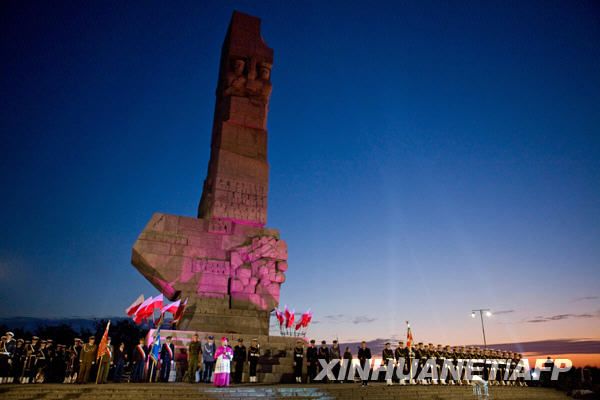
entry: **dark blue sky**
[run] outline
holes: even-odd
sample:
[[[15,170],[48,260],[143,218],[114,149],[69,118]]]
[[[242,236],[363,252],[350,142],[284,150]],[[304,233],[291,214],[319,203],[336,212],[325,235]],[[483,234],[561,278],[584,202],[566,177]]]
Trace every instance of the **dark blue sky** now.
[[[349,338],[390,336],[404,330],[403,320],[413,320],[415,334],[438,341],[477,340],[477,326],[461,332],[473,306],[505,311],[490,331],[491,341],[600,336],[600,264],[600,8],[595,1],[434,2],[299,2],[3,1],[0,5],[0,142],[0,315],[118,315],[139,293],[157,293],[130,264],[130,247],[154,211],[194,216],[207,166],[220,49],[233,8],[263,18],[263,37],[276,52],[269,120],[269,158],[271,169],[268,226],[279,228],[290,248],[290,267],[281,301],[300,311],[312,306],[316,316],[315,333]],[[527,322],[556,314],[575,315],[545,324]]]

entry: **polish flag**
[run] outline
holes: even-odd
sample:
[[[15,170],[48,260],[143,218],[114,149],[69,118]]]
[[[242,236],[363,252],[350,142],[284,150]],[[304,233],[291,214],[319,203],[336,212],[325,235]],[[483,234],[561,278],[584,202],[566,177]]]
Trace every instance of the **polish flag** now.
[[[293,311],[287,315],[289,315],[286,322],[286,327],[289,328],[291,328],[293,325],[295,317],[295,311]]]
[[[284,317],[281,311],[277,309],[276,308],[275,313],[276,317],[279,322],[281,328],[282,324],[283,326],[284,321]]]
[[[125,310],[126,314],[130,317],[134,315],[140,306],[144,301],[144,295],[142,294]]]
[[[140,324],[143,320],[147,318],[152,314],[153,310],[150,305],[151,305],[153,299],[152,296],[151,296],[142,303],[137,309],[133,316],[133,319],[136,324]]]
[[[163,294],[160,294],[152,299],[152,301],[150,304],[150,305],[152,312],[155,310],[161,310],[163,307],[163,303],[164,299]]]
[[[181,318],[182,317],[184,312],[187,305],[188,299],[186,298],[184,302],[179,304],[179,305],[176,311],[173,315],[173,322],[178,322]]]
[[[172,314],[173,315],[175,315],[181,303],[181,300],[177,300],[177,301],[170,304],[165,305],[161,310],[161,314],[163,314],[166,312],[168,312]]]

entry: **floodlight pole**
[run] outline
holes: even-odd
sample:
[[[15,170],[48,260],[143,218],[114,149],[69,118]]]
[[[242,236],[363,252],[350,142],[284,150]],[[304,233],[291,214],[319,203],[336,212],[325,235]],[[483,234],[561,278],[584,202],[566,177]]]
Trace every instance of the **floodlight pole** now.
[[[472,313],[478,312],[480,316],[482,330],[484,343],[484,349],[487,349],[487,344],[486,340],[484,324],[483,317],[483,312],[488,312],[491,310],[489,309],[474,309],[476,310],[472,310]]]

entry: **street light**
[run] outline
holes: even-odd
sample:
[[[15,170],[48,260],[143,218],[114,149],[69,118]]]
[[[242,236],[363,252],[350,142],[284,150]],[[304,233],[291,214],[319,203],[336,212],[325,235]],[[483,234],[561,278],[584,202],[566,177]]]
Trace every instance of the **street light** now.
[[[476,310],[472,310],[472,315],[471,313],[472,318],[475,318],[477,312],[479,313],[481,320],[482,331],[483,335],[484,345],[484,349],[488,348],[487,347],[484,324],[483,319],[483,313],[485,312],[487,317],[491,317],[493,315],[492,314],[490,309],[474,309]]]

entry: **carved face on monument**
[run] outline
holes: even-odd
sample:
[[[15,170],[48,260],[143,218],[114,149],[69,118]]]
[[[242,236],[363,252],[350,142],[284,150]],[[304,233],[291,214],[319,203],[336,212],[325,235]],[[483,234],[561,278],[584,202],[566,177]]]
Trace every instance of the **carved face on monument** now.
[[[265,64],[261,64],[259,67],[259,79],[265,81],[269,81],[270,77],[270,71],[271,73],[269,66]]]
[[[233,71],[236,76],[240,76],[243,75],[244,70],[245,66],[245,61],[242,59],[235,59],[233,63]]]

